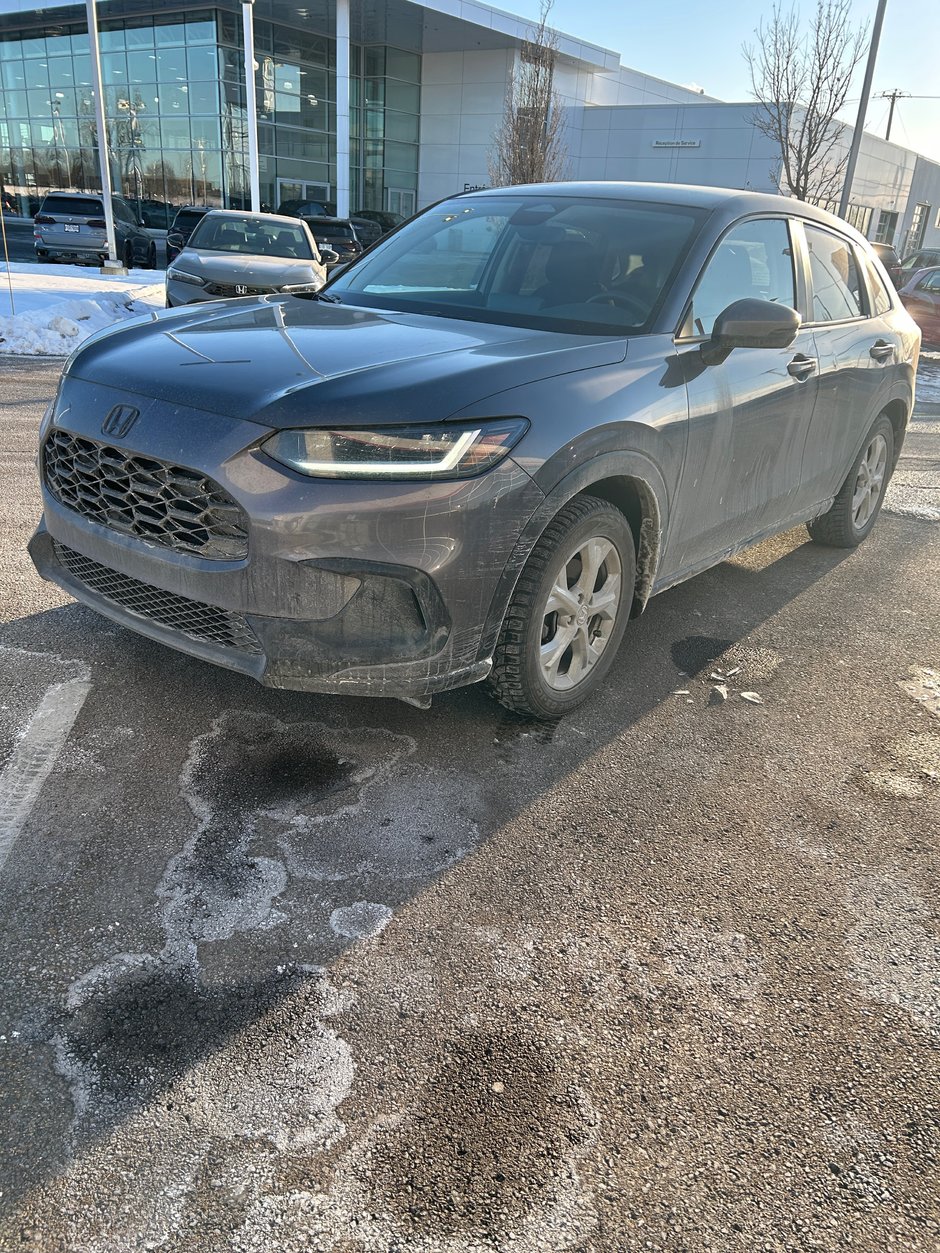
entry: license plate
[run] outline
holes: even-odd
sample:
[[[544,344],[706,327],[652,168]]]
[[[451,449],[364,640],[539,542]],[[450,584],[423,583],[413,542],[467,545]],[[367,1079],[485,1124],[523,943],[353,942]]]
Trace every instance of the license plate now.
[[[79,233],[80,229],[79,225],[73,224],[64,224],[64,231],[67,233]]]

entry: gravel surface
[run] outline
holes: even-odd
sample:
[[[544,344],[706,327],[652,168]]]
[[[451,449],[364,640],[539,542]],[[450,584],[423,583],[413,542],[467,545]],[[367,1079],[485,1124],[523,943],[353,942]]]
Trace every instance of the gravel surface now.
[[[936,1250],[940,1245],[940,919],[936,910],[940,809],[940,527],[888,511],[857,553],[817,548],[795,529],[657,598],[634,625],[600,698],[554,729],[521,723],[474,688],[437,698],[427,713],[394,703],[274,693],[122,631],[37,580],[23,551],[38,510],[34,433],[59,367],[0,364],[4,427],[0,543],[0,771],[29,740],[58,754],[0,873],[2,900],[0,1249],[68,1253],[207,1253],[556,1251]],[[914,426],[898,476],[932,473],[940,460],[940,435],[931,416]],[[79,692],[74,722],[55,727],[35,712],[63,691]]]

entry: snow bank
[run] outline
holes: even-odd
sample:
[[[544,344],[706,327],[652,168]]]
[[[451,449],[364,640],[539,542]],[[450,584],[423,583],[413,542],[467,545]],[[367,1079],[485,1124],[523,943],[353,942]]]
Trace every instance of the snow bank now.
[[[66,356],[93,332],[165,306],[164,283],[151,271],[135,270],[126,275],[102,275],[97,270],[75,266],[10,263],[15,314],[11,314],[9,284],[5,269],[0,272],[0,354]]]
[[[915,408],[921,404],[940,405],[940,352],[932,351],[922,351],[917,375]]]

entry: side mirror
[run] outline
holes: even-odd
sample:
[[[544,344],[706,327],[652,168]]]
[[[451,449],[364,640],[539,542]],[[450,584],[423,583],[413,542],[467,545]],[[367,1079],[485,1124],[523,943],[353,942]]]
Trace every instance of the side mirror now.
[[[339,261],[339,254],[333,249],[326,245],[319,246],[319,252],[321,260],[325,265],[332,265]]]
[[[702,345],[702,357],[707,365],[720,363],[736,348],[786,348],[793,342],[801,324],[801,315],[789,306],[758,299],[746,298],[733,302],[716,317],[710,341]]]

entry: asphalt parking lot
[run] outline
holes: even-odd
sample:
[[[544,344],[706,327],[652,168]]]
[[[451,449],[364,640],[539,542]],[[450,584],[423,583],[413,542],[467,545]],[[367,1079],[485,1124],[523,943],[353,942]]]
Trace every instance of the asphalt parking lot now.
[[[0,1249],[82,1253],[330,1250],[351,1253],[578,1250],[935,1250],[940,1244],[940,855],[940,524],[912,515],[940,507],[940,414],[919,415],[911,430],[891,507],[859,551],[825,550],[792,530],[659,597],[631,628],[603,696],[552,730],[517,721],[476,687],[437,698],[427,713],[398,703],[274,693],[118,629],[35,578],[24,548],[40,508],[33,467],[37,422],[56,385],[59,363],[0,361],[0,807],[2,1152]],[[729,699],[716,698],[714,673],[728,676]]]

